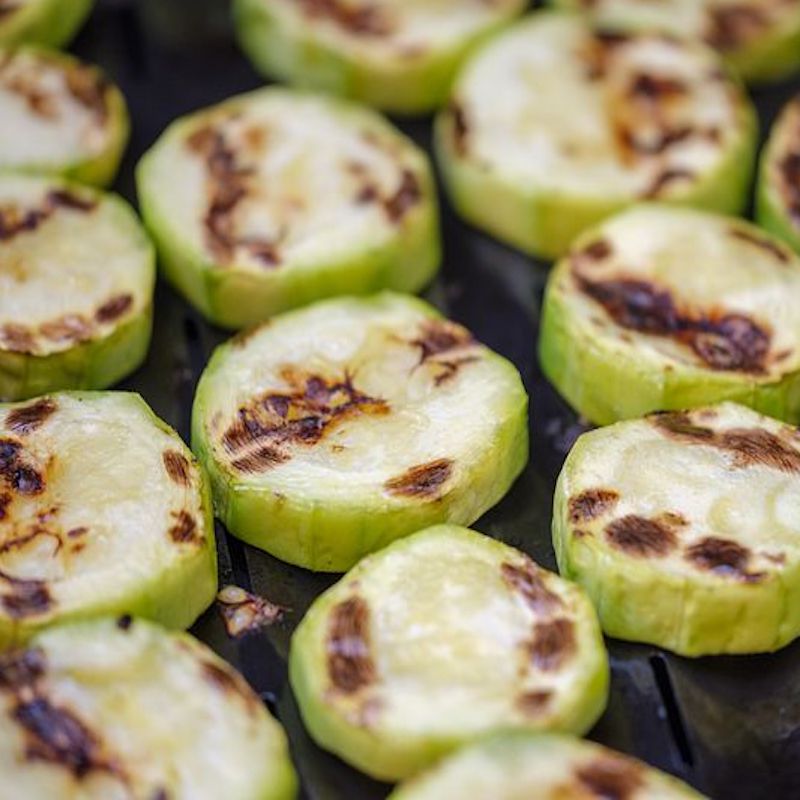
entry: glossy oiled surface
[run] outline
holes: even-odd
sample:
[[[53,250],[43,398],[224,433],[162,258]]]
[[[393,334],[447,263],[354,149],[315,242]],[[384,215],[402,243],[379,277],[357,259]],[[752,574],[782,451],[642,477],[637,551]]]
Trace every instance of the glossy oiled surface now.
[[[770,656],[686,660],[666,655],[653,648],[611,642],[612,684],[610,705],[591,737],[681,776],[711,796],[728,800],[793,796],[800,791],[800,683],[800,644]],[[550,539],[551,502],[555,479],[569,444],[578,431],[575,419],[542,378],[535,360],[535,340],[546,267],[496,244],[456,221],[445,207],[446,260],[442,276],[428,293],[429,299],[518,366],[532,395],[533,461],[510,495],[475,527],[525,549],[546,567],[555,566]],[[81,56],[99,61],[122,86],[133,108],[134,138],[118,188],[131,196],[133,163],[175,116],[261,84],[235,46],[227,22],[226,0],[108,0],[102,3],[76,46]],[[331,800],[384,798],[389,788],[369,781],[314,746],[303,731],[286,680],[285,659],[290,635],[311,600],[333,580],[287,566],[221,535],[222,581],[246,585],[291,609],[282,624],[238,644],[227,639],[217,614],[210,611],[194,630],[240,668],[286,725],[307,797]],[[156,411],[187,437],[193,387],[212,347],[225,336],[209,328],[168,290],[162,288],[157,299],[156,333],[148,364],[126,384],[140,389]],[[800,82],[760,91],[756,96],[764,128]],[[430,126],[424,122],[403,125],[417,140],[428,146]]]

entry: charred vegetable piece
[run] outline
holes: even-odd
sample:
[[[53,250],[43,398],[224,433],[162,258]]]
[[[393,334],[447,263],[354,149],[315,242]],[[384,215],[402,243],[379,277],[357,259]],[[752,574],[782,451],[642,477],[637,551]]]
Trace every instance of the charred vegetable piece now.
[[[652,643],[686,656],[773,651],[800,635],[800,431],[732,402],[685,412],[665,412],[585,434],[578,441],[565,463],[556,492],[553,531],[560,572],[584,586],[595,604],[607,635]]]
[[[377,114],[340,101],[271,87],[237,98],[174,123],[145,158],[138,169],[139,195],[144,217],[158,244],[167,278],[211,321],[229,328],[245,327],[283,311],[332,295],[369,293],[385,288],[411,292],[424,288],[439,267],[440,251],[436,197],[426,155]]]
[[[748,82],[756,83],[783,78],[800,68],[800,0],[660,0],[653,2],[638,0],[549,0],[553,5],[588,12],[597,25],[617,30],[641,30],[660,31],[667,34],[701,39],[721,53],[729,64]]]
[[[594,743],[557,735],[512,731],[492,735],[460,750],[429,770],[395,790],[389,800],[442,800],[447,797],[462,800],[702,800],[702,796],[682,782],[639,761]]]
[[[89,15],[94,5],[94,0],[0,0],[0,44],[35,43],[57,47],[64,46],[70,42]]]
[[[132,211],[119,197],[53,179],[8,174],[0,178],[0,399],[21,399],[61,389],[105,388],[133,371],[145,357],[150,339],[155,268],[153,248]]]
[[[204,645],[188,635],[171,633],[142,620],[123,617],[57,627],[37,636],[27,649],[0,654],[0,795],[35,800],[78,798],[85,800],[164,800],[293,800],[297,783],[283,731],[242,677]]]
[[[642,200],[658,200],[732,213],[740,212],[746,203],[755,150],[756,121],[753,109],[742,89],[726,73],[717,56],[701,44],[646,33],[614,34],[590,29],[577,15],[542,11],[494,39],[466,64],[456,83],[450,105],[437,119],[436,145],[445,181],[456,209],[474,225],[523,250],[546,257],[560,257],[579,233],[620,209]]]
[[[124,98],[118,89],[96,68],[67,55],[32,47],[0,50],[0,171],[57,174],[85,183],[102,186],[110,183],[116,174],[129,136],[129,118]]]
[[[800,252],[800,94],[785,107],[772,131],[761,161],[760,176],[757,200],[757,218],[762,225]]]
[[[540,342],[540,361],[545,374],[577,411],[594,423],[605,424],[659,410],[691,407],[733,399],[772,416],[791,421],[800,420],[800,260],[788,247],[762,230],[744,221],[697,211],[655,206],[643,206],[622,213],[581,237],[552,273],[545,295]]]
[[[217,513],[233,534],[289,562],[319,571],[345,571],[363,556],[400,537],[439,522],[471,523],[503,497],[528,460],[527,397],[517,370],[509,362],[474,340],[466,328],[441,318],[428,304],[411,297],[386,293],[369,298],[346,298],[327,301],[284,315],[217,348],[198,386],[193,415],[193,447],[211,474]]]
[[[444,103],[458,67],[473,47],[522,12],[527,3],[523,0],[351,0],[236,0],[233,7],[241,44],[257,68],[267,76],[353,98],[395,113],[416,114],[432,111]]]
[[[374,777],[389,780],[407,778],[448,753],[486,733],[507,728],[585,733],[605,708],[608,685],[607,658],[594,610],[579,588],[542,569],[519,551],[471,530],[454,526],[433,526],[365,559],[314,603],[293,637],[290,654],[290,679],[308,730],[318,743]]]
[[[138,395],[118,392],[53,394],[24,403],[0,405],[0,649],[26,640],[38,629],[74,619],[126,612],[150,618],[170,627],[188,627],[214,599],[216,588],[216,555],[209,493],[203,473],[175,432],[155,416]]]

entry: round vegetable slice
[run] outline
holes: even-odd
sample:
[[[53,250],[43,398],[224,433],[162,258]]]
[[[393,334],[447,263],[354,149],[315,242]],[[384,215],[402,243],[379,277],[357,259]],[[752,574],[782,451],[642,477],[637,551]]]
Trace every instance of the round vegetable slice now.
[[[412,292],[425,287],[439,266],[440,252],[436,200],[427,156],[375,112],[327,98],[271,88],[240,96],[174,123],[145,158],[138,169],[139,197],[144,217],[158,244],[167,278],[210,320],[225,327],[245,327],[269,316],[326,297],[350,293],[363,294],[386,288]]]
[[[138,394],[110,392],[52,394],[27,403],[0,405],[0,649],[27,639],[37,629],[71,619],[126,612],[151,618],[171,627],[188,627],[214,599],[217,578],[211,507],[204,475],[179,437],[153,414]]]
[[[0,50],[0,142],[0,170],[59,174],[81,182],[103,186],[111,182],[116,174],[129,134],[129,120],[125,101],[119,90],[96,68],[67,55],[32,47]]]
[[[627,30],[636,29],[657,30],[674,35],[699,38],[722,53],[726,60],[748,82],[760,82],[782,78],[800,68],[800,0],[660,0],[656,2],[643,2],[639,0],[550,0],[556,6],[590,12],[595,23],[606,27]]]
[[[555,493],[553,533],[561,574],[581,583],[592,599],[608,636],[653,643],[686,656],[773,651],[800,635],[800,431],[732,402],[685,412],[663,412],[641,420],[624,422],[582,435],[567,458]]]
[[[595,612],[581,590],[536,566],[526,555],[479,533],[454,526],[437,526],[418,533],[368,557],[314,603],[293,637],[290,653],[290,679],[308,730],[318,743],[370,775],[387,780],[407,778],[454,749],[486,733],[507,727],[584,733],[605,708],[608,685],[608,662]]]
[[[717,55],[702,45],[654,34],[619,34],[591,30],[579,16],[555,12],[539,12],[493,40],[468,62],[456,83],[450,105],[438,118],[436,142],[440,163],[455,207],[468,221],[518,248],[546,257],[561,256],[578,233],[635,201],[656,199],[736,214],[746,203],[754,157],[756,124],[753,108],[743,91],[726,73]]]
[[[347,96],[397,113],[425,113],[439,107],[445,101],[456,70],[473,47],[524,10],[525,0],[375,0],[299,0],[236,0],[233,7],[241,44],[257,68],[267,76]]]
[[[58,47],[68,44],[75,35],[89,15],[94,5],[94,0],[0,0],[0,44],[29,42]]]
[[[497,733],[462,749],[425,773],[396,789],[390,796],[390,800],[441,800],[446,797],[468,800],[584,800],[612,798],[622,800],[702,800],[702,796],[684,783],[637,760],[594,743],[561,736],[519,731]]]
[[[118,197],[54,179],[17,175],[0,176],[0,399],[21,399],[60,389],[105,388],[132,372],[146,356],[151,333],[155,264],[153,248],[130,208]]]
[[[775,124],[761,161],[757,201],[757,214],[759,223],[800,252],[800,94],[788,103]]]
[[[731,399],[790,422],[800,418],[800,260],[789,248],[760,229],[744,221],[693,210],[644,205],[624,212],[581,237],[551,274],[545,296],[539,345],[541,365],[546,375],[573,407],[592,422],[604,424],[658,410],[691,407]]]
[[[211,651],[189,635],[169,633],[149,623],[125,617],[63,626],[40,634],[27,649],[0,654],[0,794],[35,800],[78,797],[93,800],[116,798],[195,800],[290,800],[296,796],[296,779],[289,757],[285,734],[241,676]]]
[[[385,293],[369,298],[344,298],[322,302],[282,316],[217,348],[198,386],[193,415],[193,446],[210,473],[217,513],[233,534],[289,562],[320,571],[345,571],[364,556],[397,538],[438,522],[471,523],[503,497],[528,460],[527,396],[516,368],[477,341],[461,326],[441,318],[434,309],[416,298]]]

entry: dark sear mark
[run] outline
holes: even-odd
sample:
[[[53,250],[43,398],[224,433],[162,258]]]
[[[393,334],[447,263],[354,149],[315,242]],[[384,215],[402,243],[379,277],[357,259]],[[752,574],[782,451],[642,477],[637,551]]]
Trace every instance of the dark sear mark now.
[[[765,573],[751,573],[747,571],[751,558],[750,550],[734,541],[715,537],[707,537],[687,548],[685,558],[697,568],[708,571],[720,576],[729,577],[749,583],[757,582],[765,578]]]
[[[694,442],[701,440],[705,441],[714,439],[715,434],[713,429],[695,424],[687,412],[658,412],[649,416],[648,419],[659,429],[665,433],[685,441]]]
[[[765,9],[757,7],[755,3],[711,5],[706,12],[708,16],[707,30],[704,37],[711,46],[722,51],[728,51],[733,50],[757,37],[769,27],[770,21],[769,16]]]
[[[334,688],[345,695],[355,694],[376,680],[376,667],[370,653],[369,607],[363,598],[355,596],[335,605],[331,613],[326,644],[327,658],[327,669]]]
[[[758,235],[748,229],[730,228],[730,235],[735,238],[753,245],[772,255],[782,263],[789,263],[791,257],[788,249],[766,237]]]
[[[429,463],[412,467],[403,474],[386,481],[384,487],[391,495],[427,499],[432,499],[438,496],[442,487],[451,477],[453,469],[453,462],[449,459],[439,459]]]
[[[453,378],[463,366],[481,360],[475,353],[458,355],[459,351],[467,350],[477,346],[477,342],[469,331],[461,326],[448,320],[439,320],[433,319],[422,324],[420,335],[409,343],[420,350],[418,366],[428,363],[435,365],[437,372],[434,378],[435,385],[440,386]]]
[[[648,281],[624,278],[601,281],[591,280],[575,269],[574,276],[580,290],[599,304],[619,327],[651,335],[671,338],[689,347],[711,369],[723,371],[737,371],[756,374],[763,373],[770,348],[771,334],[766,328],[742,314],[694,314],[678,307],[669,291],[658,288]]]
[[[690,170],[682,168],[669,168],[663,170],[657,174],[648,188],[646,188],[642,194],[642,198],[647,199],[654,199],[660,196],[665,188],[673,183],[681,181],[690,181],[694,180],[695,176]]]
[[[255,712],[260,705],[260,701],[243,679],[237,674],[220,664],[209,661],[203,661],[200,666],[205,680],[224,694],[240,698],[251,713]]]
[[[599,800],[631,800],[644,785],[642,771],[636,763],[622,757],[609,753],[590,762],[576,769],[576,778],[583,789],[588,791]]]
[[[133,624],[133,619],[130,614],[125,614],[117,619],[116,624],[117,628],[125,632],[129,631]]]
[[[171,449],[163,452],[162,457],[165,469],[170,479],[179,486],[188,487],[191,482],[191,466],[188,458],[180,452]]]
[[[202,537],[197,530],[197,525],[193,516],[187,510],[171,511],[171,515],[175,521],[169,529],[168,533],[173,542],[180,544],[198,544],[202,542]]]
[[[379,203],[382,207],[389,221],[395,225],[400,224],[408,212],[422,200],[422,191],[418,179],[411,170],[404,168],[401,173],[400,182],[396,190],[390,196],[383,196],[379,188],[367,178],[360,167],[353,170],[364,183],[355,199],[358,204]]]
[[[33,688],[46,672],[46,660],[44,652],[37,647],[25,650],[16,650],[0,655],[0,690],[17,692]]]
[[[223,434],[222,445],[228,453],[236,457],[232,463],[232,467],[248,472],[262,472],[291,459],[288,447],[317,445],[331,428],[348,418],[365,414],[383,415],[389,412],[389,405],[382,399],[370,397],[356,388],[350,375],[346,373],[342,380],[329,379],[313,374],[304,376],[287,369],[283,374],[291,388],[289,392],[267,394],[255,399],[248,405],[239,409],[235,420]]]
[[[594,519],[603,515],[614,508],[619,499],[619,494],[613,490],[601,489],[589,489],[570,499],[568,505],[570,523],[577,524]]]
[[[30,329],[18,324],[5,324],[0,329],[0,340],[6,350],[19,353],[32,353],[35,349],[35,340]],[[0,211],[0,225],[2,225],[2,215]]]
[[[10,431],[19,435],[26,435],[40,428],[45,422],[57,409],[56,403],[50,398],[44,397],[29,405],[11,410],[6,417],[5,424]]]
[[[611,545],[631,556],[638,558],[660,558],[669,554],[677,545],[677,537],[673,530],[663,522],[650,519],[636,515],[627,515],[609,523],[605,529],[605,535]]]
[[[8,508],[11,504],[13,500],[12,496],[8,493],[0,494],[0,521],[6,518],[8,514]]]
[[[570,257],[573,263],[577,266],[582,266],[602,261],[609,257],[613,254],[613,249],[611,244],[607,240],[599,239],[572,253]]]
[[[23,579],[14,577],[0,571],[0,603],[7,615],[15,619],[22,619],[42,615],[49,611],[54,603],[47,585],[45,581],[34,579]]]
[[[449,107],[449,112],[452,122],[452,134],[454,151],[458,156],[463,158],[468,156],[469,150],[469,142],[470,126],[464,106],[456,101],[452,101]]]
[[[59,208],[67,208],[73,211],[84,213],[88,213],[96,208],[96,201],[84,199],[77,194],[63,190],[56,190],[48,193],[41,206],[25,210],[11,205],[0,207],[0,242],[9,241],[19,235],[36,231],[40,226],[56,213]]]
[[[567,619],[561,618],[553,620],[537,623],[534,628],[534,636],[527,648],[532,662],[537,669],[548,672],[560,669],[576,650],[576,642],[573,622]]]
[[[533,717],[537,717],[548,711],[552,700],[552,692],[548,690],[541,690],[523,693],[517,700],[517,706],[526,716]]]
[[[504,563],[501,567],[501,575],[506,584],[521,595],[531,610],[539,615],[548,615],[563,607],[563,603],[560,597],[545,586],[544,572],[528,559],[521,564]]]
[[[273,624],[281,619],[285,613],[285,609],[261,597],[236,586],[226,586],[217,594],[217,607],[225,625],[228,635],[233,638],[238,638]]]
[[[25,495],[35,495],[40,494],[44,491],[45,485],[44,477],[34,468],[24,463],[22,457],[23,449],[20,443],[11,439],[0,439],[0,477],[8,484],[12,491]]]
[[[93,67],[77,64],[67,70],[65,74],[67,88],[77,102],[93,114],[96,124],[103,125],[108,117],[108,104],[107,100],[110,84],[103,74]]]
[[[130,294],[122,294],[113,297],[99,307],[95,313],[96,320],[100,323],[109,323],[115,321],[129,311],[133,304],[135,298]]]
[[[46,339],[56,342],[81,342],[89,340],[92,336],[94,326],[83,315],[75,314],[68,314],[40,326],[40,332]]]
[[[361,5],[352,5],[344,0],[295,0],[305,14],[312,19],[320,19],[333,23],[347,32],[360,37],[384,37],[390,35],[393,31],[393,26],[384,9],[377,4],[362,3]]]
[[[634,76],[630,89],[630,94],[637,99],[657,101],[686,94],[688,88],[684,82],[676,78],[665,77],[647,73],[641,73]]]

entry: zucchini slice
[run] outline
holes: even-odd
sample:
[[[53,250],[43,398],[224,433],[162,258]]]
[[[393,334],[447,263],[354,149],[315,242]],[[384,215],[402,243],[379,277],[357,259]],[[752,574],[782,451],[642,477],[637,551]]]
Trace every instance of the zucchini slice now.
[[[293,800],[297,782],[290,760],[285,734],[241,676],[205,646],[187,634],[169,633],[145,621],[123,617],[68,625],[41,633],[27,649],[0,654],[0,795],[35,800],[78,798],[85,800],[138,799],[145,800]]]
[[[101,186],[111,183],[117,172],[129,135],[129,119],[125,101],[121,93],[98,68],[84,63],[68,55],[28,46],[16,49],[0,49],[0,164],[0,171],[18,171],[61,175],[80,182]]]
[[[188,627],[214,599],[217,579],[212,517],[209,494],[203,473],[175,432],[157,418],[138,395],[118,392],[53,394],[25,403],[0,405],[0,649],[25,640],[39,629],[66,620],[126,612],[150,618],[170,627]]]
[[[721,53],[729,64],[750,84],[783,78],[800,68],[800,0],[660,0],[653,2],[638,0],[549,0],[555,6],[589,12],[596,24],[618,30],[654,30],[673,35],[701,39]]]
[[[520,551],[468,529],[444,525],[426,529],[365,559],[314,603],[294,635],[290,651],[290,679],[307,728],[318,743],[370,775],[387,781],[409,777],[458,747],[494,730],[509,728],[584,733],[605,709],[608,687],[608,661],[595,612],[581,589],[542,569]]]
[[[341,101],[270,87],[233,99],[180,120],[171,126],[141,163],[137,173],[141,211],[159,247],[166,276],[211,322],[234,329],[257,323],[275,314],[326,297],[350,293],[363,294],[386,288],[413,292],[425,287],[439,267],[440,255],[437,206],[430,168],[425,154],[376,113]]]
[[[455,73],[467,54],[480,42],[521,13],[527,3],[522,0],[322,0],[234,0],[235,21],[242,46],[254,64],[265,76],[347,96],[392,112],[408,114],[428,113],[445,103]]]
[[[94,5],[94,0],[0,0],[0,44],[35,43],[56,47],[66,46],[77,33],[91,12]]]
[[[547,377],[578,412],[594,423],[604,424],[658,410],[681,409],[730,399],[787,421],[800,420],[800,260],[788,247],[759,228],[740,220],[687,209],[644,205],[621,213],[580,238],[553,271],[545,293],[539,347],[541,365]]]
[[[680,781],[637,760],[597,744],[564,736],[518,731],[507,731],[490,736],[460,750],[423,774],[396,789],[388,800],[442,800],[449,797],[464,800],[635,800],[702,800],[703,796]]]
[[[761,160],[759,183],[757,195],[757,216],[759,223],[800,252],[800,94],[785,106],[774,126]]]
[[[0,177],[0,398],[13,401],[61,389],[92,389],[108,387],[134,370],[146,356],[151,333],[155,266],[154,250],[131,209],[121,198],[54,179],[9,174]]]
[[[655,644],[685,656],[774,651],[800,635],[800,431],[738,404],[726,403],[713,407],[667,412],[593,431],[580,437],[566,461],[556,489],[553,528],[554,544],[561,573],[583,585],[597,608],[604,630],[609,636]]]
[[[200,381],[193,411],[193,446],[211,476],[217,514],[233,534],[283,560],[319,571],[345,571],[368,553],[421,528],[444,521],[469,525],[504,496],[528,460],[527,396],[515,366],[474,340],[466,328],[441,318],[432,307],[413,297],[385,293],[369,298],[339,298],[284,315],[217,348]]]
[[[752,106],[740,86],[727,75],[717,55],[701,44],[647,33],[618,34],[592,30],[577,15],[541,11],[493,40],[467,63],[455,85],[451,103],[437,118],[436,146],[445,181],[456,209],[470,222],[522,250],[548,258],[561,256],[577,234],[613,213],[640,200],[655,199],[737,214],[746,204],[755,152],[757,122]]]

